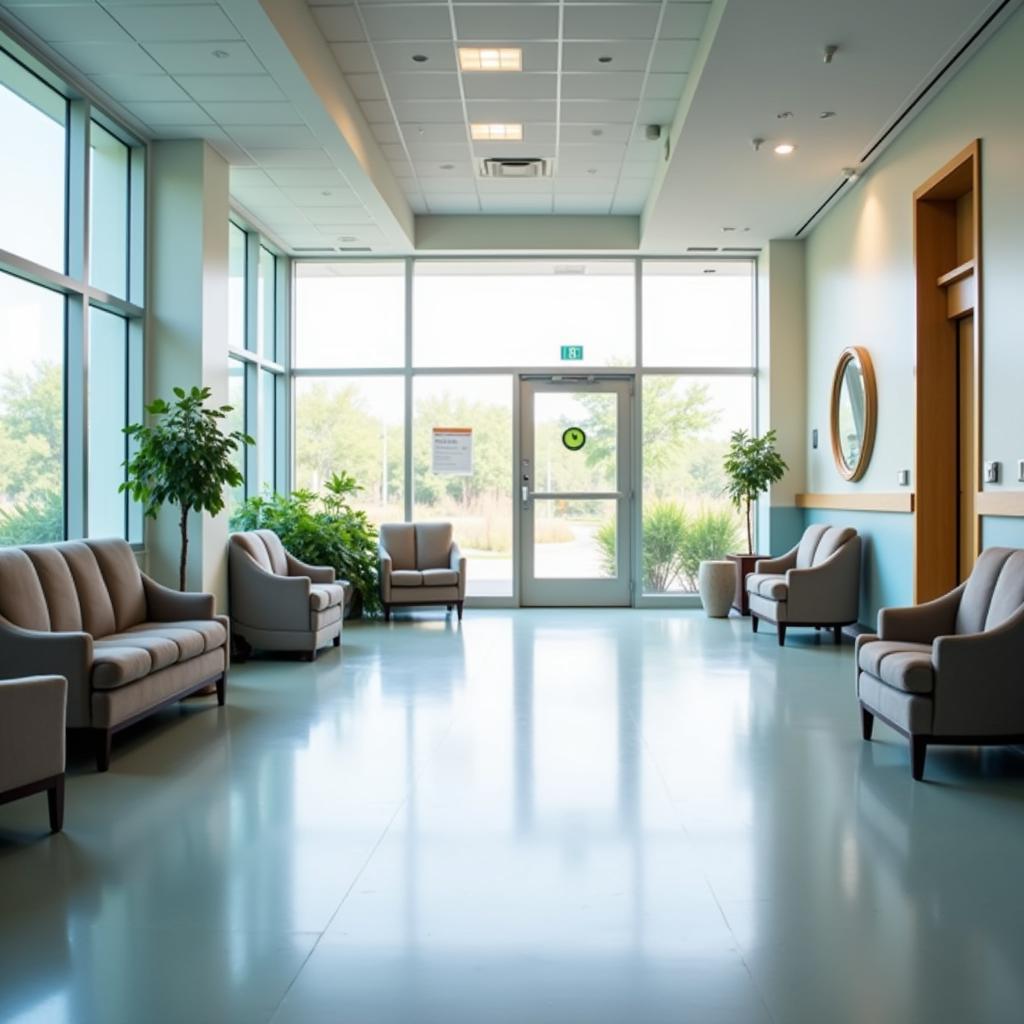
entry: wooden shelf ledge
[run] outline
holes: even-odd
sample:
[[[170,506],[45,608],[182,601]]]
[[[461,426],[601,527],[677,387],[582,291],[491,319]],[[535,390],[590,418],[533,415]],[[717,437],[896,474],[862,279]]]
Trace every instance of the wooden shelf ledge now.
[[[975,262],[973,258],[968,260],[944,274],[938,277],[937,282],[938,286],[944,287],[954,283],[973,274],[975,267]]]
[[[864,511],[898,513],[910,513],[914,511],[914,492],[874,493],[851,491],[850,492],[797,494],[795,498],[795,507],[809,509],[829,509],[851,511]]]

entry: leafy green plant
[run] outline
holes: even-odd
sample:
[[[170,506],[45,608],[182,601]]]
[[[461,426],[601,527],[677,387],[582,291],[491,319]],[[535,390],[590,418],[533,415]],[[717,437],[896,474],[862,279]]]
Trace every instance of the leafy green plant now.
[[[342,473],[330,476],[320,494],[307,490],[297,490],[288,495],[272,494],[265,497],[252,497],[239,506],[232,515],[231,526],[233,530],[269,529],[279,537],[286,549],[299,559],[309,564],[333,566],[340,578],[348,579],[361,597],[364,610],[373,613],[380,609],[377,568],[377,534],[365,513],[352,507],[350,499],[362,489],[350,474]]]
[[[145,407],[154,424],[131,424],[123,430],[136,445],[135,454],[125,461],[126,479],[119,487],[119,492],[129,491],[133,499],[143,504],[145,517],[155,518],[162,504],[178,506],[181,543],[179,567],[179,588],[185,590],[188,546],[188,517],[192,510],[217,515],[224,507],[224,488],[241,486],[243,477],[233,458],[242,446],[255,444],[254,439],[239,431],[224,432],[220,422],[233,410],[231,406],[207,408],[205,404],[212,394],[209,388],[192,387],[189,391],[177,387],[172,390],[176,400],[171,403],[159,398]]]
[[[723,464],[728,478],[726,493],[736,508],[745,512],[747,545],[747,554],[753,554],[752,504],[769,486],[782,478],[788,467],[775,448],[776,432],[773,428],[758,438],[750,435],[744,430],[735,431],[731,436],[730,445]]]
[[[64,532],[64,516],[62,494],[58,491],[52,491],[7,509],[0,509],[0,546],[10,546],[52,542],[62,539]]]
[[[738,528],[734,514],[726,509],[703,509],[695,516],[691,516],[682,505],[672,502],[655,502],[645,507],[643,519],[643,568],[644,590],[650,592],[666,592],[677,582],[685,590],[696,591],[699,565],[702,560],[722,558],[738,541]],[[616,570],[616,523],[610,519],[599,528],[596,538],[601,554],[603,567],[610,573]]]

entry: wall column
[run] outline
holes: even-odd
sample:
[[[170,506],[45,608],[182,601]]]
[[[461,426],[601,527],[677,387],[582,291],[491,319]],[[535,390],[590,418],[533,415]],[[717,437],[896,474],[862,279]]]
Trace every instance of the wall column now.
[[[212,391],[212,400],[218,404],[227,402],[228,222],[230,210],[228,164],[203,140],[175,140],[154,142],[150,150],[149,284],[146,400],[171,397],[173,387],[208,386]],[[226,609],[227,585],[226,560],[227,513],[214,518],[192,514],[187,580],[188,589],[215,593],[219,610]],[[180,550],[177,514],[167,507],[147,528],[147,569],[159,582],[177,587]]]

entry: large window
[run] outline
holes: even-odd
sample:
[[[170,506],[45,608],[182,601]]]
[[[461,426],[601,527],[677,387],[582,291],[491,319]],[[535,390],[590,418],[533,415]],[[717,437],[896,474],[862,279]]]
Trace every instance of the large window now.
[[[0,544],[47,542],[69,537],[114,535],[142,542],[142,510],[119,492],[127,450],[124,427],[142,416],[142,289],[144,149],[82,97],[68,103],[59,80],[33,58],[0,37],[0,118],[6,144],[0,148],[0,453]]]
[[[515,400],[518,371],[573,374],[611,371],[632,377],[641,428],[632,452],[640,467],[632,533],[641,541],[631,571],[641,594],[651,598],[694,591],[699,560],[723,556],[741,545],[739,516],[724,497],[723,454],[733,431],[752,427],[754,385],[754,277],[752,261],[697,262],[679,259],[421,259],[297,264],[295,276],[296,365],[294,371],[295,485],[317,491],[333,473],[350,472],[364,488],[359,501],[374,523],[397,519],[451,521],[460,547],[470,557],[469,596],[507,598],[515,595]],[[614,490],[604,461],[568,459],[562,437],[566,423],[586,424],[591,438],[616,436],[614,402],[606,409],[602,393],[576,407],[538,403],[535,472],[548,490]],[[590,552],[589,572],[599,578],[614,557],[617,535],[601,525],[613,511],[589,502],[553,502],[550,514],[535,519],[536,575],[563,576],[567,569],[557,558],[573,544]],[[472,460],[455,471],[440,471],[433,461],[434,438],[454,431],[472,438]]]

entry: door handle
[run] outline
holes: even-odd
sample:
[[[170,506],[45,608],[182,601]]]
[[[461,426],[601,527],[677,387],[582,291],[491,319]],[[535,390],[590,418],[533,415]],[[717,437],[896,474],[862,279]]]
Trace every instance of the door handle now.
[[[530,496],[529,485],[523,484],[521,490],[521,499],[524,504],[528,503]]]

